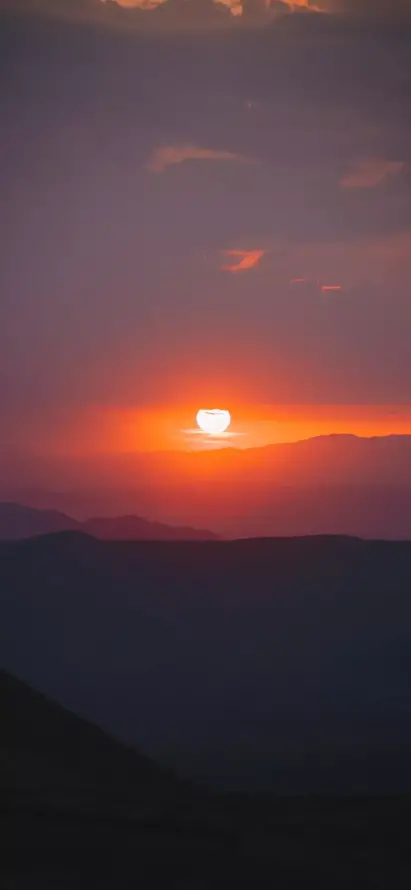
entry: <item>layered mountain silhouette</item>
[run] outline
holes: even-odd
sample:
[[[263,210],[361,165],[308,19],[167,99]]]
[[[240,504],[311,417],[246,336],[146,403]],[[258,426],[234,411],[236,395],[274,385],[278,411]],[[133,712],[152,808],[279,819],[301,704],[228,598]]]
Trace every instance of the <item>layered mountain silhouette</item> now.
[[[155,522],[151,522],[134,515],[111,518],[92,518],[84,522],[80,522],[60,512],[53,510],[41,510],[14,503],[2,502],[0,506],[0,539],[13,540],[26,538],[49,533],[73,530],[82,531],[96,537],[106,539],[147,540],[215,540],[219,537],[211,532],[186,527],[175,527]]]
[[[30,462],[20,459],[17,465],[0,466],[0,496],[39,507],[52,507],[69,515],[86,516],[128,515],[153,516],[162,523],[211,530],[224,538],[332,534],[376,538],[411,540],[411,435],[365,438],[348,435],[331,435],[297,442],[243,450],[230,448],[199,452],[177,452],[104,456],[90,460],[77,461],[75,466],[63,460]],[[130,537],[122,519],[119,529],[111,530],[110,534]],[[149,528],[147,536],[170,537],[158,529]],[[189,537],[185,529],[181,537]]]
[[[27,888],[94,887],[195,888],[206,890],[275,886],[281,890],[296,890],[310,885],[321,888],[409,887],[410,873],[409,840],[410,798],[335,799],[309,798],[277,799],[216,796],[183,783],[153,762],[43,696],[8,673],[0,670],[0,825],[2,840],[0,875],[2,886],[20,890]]]
[[[105,542],[74,531],[21,541],[0,543],[0,646],[4,667],[83,716],[187,776],[220,787],[247,791],[354,793],[411,791],[411,702],[411,544],[332,537],[214,542]]]

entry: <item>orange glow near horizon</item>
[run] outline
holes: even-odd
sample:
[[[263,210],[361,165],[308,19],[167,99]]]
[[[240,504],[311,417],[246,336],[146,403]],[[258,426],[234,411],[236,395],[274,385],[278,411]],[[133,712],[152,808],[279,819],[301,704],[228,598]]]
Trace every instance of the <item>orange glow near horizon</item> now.
[[[29,431],[34,450],[38,453],[79,457],[95,454],[111,454],[164,451],[196,451],[211,448],[255,448],[333,434],[349,434],[364,437],[411,434],[411,405],[313,405],[268,405],[242,406],[238,404],[227,404],[231,418],[230,430],[216,437],[199,434],[196,422],[197,406],[158,406],[139,408],[113,407],[94,407],[77,417],[60,424],[57,430],[44,429],[40,438]]]

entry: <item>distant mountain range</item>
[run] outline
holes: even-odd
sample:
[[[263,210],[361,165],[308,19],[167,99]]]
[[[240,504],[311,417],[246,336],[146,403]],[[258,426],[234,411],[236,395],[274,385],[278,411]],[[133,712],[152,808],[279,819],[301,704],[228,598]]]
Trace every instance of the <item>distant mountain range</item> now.
[[[22,457],[17,465],[0,468],[0,497],[41,508],[51,508],[84,519],[90,516],[132,515],[154,517],[164,524],[184,526],[182,537],[189,538],[186,529],[208,529],[224,538],[332,534],[360,536],[366,538],[411,539],[411,436],[361,438],[349,435],[334,435],[246,450],[228,448],[211,451],[114,455],[74,462],[50,461],[29,466]],[[126,536],[122,519],[117,528],[112,527],[109,535]],[[147,529],[148,536],[162,537],[162,530]],[[141,537],[140,529],[132,530],[132,537]],[[211,537],[211,532],[199,533],[204,537]]]
[[[203,540],[217,540],[218,536],[211,532],[183,527],[175,527],[155,522],[150,522],[137,516],[124,516],[112,518],[92,518],[84,522],[79,522],[64,514],[54,510],[40,510],[14,503],[0,502],[0,539],[11,540],[28,538],[40,535],[65,531],[77,531],[86,533],[101,539],[147,540],[167,540],[171,541],[186,540],[198,541]]]
[[[0,544],[0,649],[3,666],[71,709],[186,776],[226,789],[283,793],[382,793],[411,791],[411,543],[366,541],[338,537],[206,542],[134,542],[102,541],[74,531]]]

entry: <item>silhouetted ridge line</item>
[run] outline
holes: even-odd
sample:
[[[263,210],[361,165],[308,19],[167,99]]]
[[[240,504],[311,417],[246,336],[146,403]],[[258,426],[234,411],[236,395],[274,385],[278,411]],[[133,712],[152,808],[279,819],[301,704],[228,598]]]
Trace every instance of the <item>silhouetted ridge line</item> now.
[[[111,518],[99,517],[80,522],[56,510],[40,510],[11,502],[0,502],[0,539],[11,540],[30,537],[57,532],[85,533],[101,539],[158,540],[218,540],[218,536],[210,531],[181,526],[169,526],[162,523],[149,521],[134,515],[122,516]]]

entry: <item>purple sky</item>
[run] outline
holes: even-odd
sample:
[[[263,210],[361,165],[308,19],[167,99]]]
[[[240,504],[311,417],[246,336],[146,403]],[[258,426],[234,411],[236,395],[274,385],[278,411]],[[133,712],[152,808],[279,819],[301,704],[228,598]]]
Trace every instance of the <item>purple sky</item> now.
[[[0,0],[0,175],[2,258],[0,273],[0,415],[9,443],[21,436],[27,415],[41,422],[94,405],[147,405],[192,399],[205,383],[263,403],[411,403],[411,61],[411,19],[408,2],[318,2],[324,12],[290,11],[285,3],[244,3],[241,16],[209,0],[169,0],[159,9],[126,9],[98,0],[19,0],[10,4]]]

